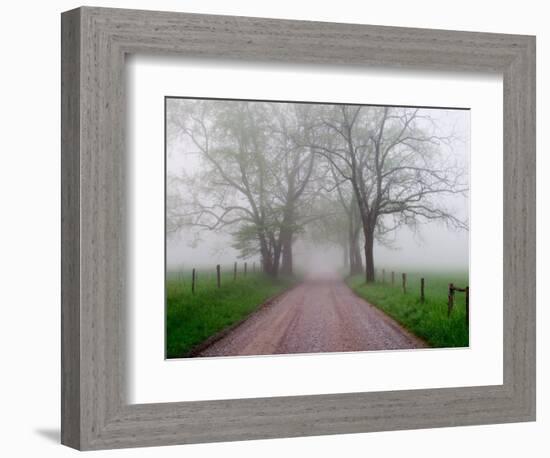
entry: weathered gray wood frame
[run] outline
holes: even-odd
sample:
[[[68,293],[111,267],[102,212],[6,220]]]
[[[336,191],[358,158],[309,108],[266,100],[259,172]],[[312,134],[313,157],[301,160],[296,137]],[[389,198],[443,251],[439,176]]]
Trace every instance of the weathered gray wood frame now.
[[[78,449],[95,449],[267,438],[526,421],[535,419],[535,37],[525,36],[234,17],[82,7],[62,14],[62,443]],[[124,362],[126,254],[125,186],[125,112],[124,61],[127,53],[159,53],[185,56],[325,64],[393,66],[412,68],[503,73],[504,86],[504,385],[492,386],[177,403],[134,405],[126,403]]]

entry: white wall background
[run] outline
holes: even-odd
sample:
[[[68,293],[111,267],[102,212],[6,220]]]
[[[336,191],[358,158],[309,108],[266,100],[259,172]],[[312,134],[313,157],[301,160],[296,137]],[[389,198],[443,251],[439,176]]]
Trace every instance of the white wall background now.
[[[3,456],[73,456],[77,453],[59,445],[60,301],[60,215],[59,100],[60,12],[78,6],[77,2],[59,0],[52,2],[11,2],[3,5],[0,27],[2,67],[0,73],[0,188],[2,219],[0,227],[0,305],[2,312],[0,323],[0,341],[2,368],[0,379],[0,417],[2,436],[0,451]],[[541,286],[548,272],[548,240],[543,234],[549,230],[549,216],[542,211],[550,191],[549,181],[542,182],[549,171],[549,157],[542,154],[549,146],[548,136],[543,139],[543,129],[550,121],[550,103],[547,82],[550,75],[550,31],[544,3],[536,0],[486,2],[463,0],[457,2],[393,0],[389,2],[360,2],[349,0],[334,2],[283,0],[264,2],[249,0],[224,0],[151,1],[143,0],[97,1],[93,4],[103,6],[239,15],[453,29],[538,35],[538,59],[537,68],[538,90],[538,279]],[[161,457],[167,456],[210,457],[222,455],[229,457],[288,456],[316,454],[323,456],[391,456],[461,458],[486,454],[503,457],[529,456],[542,457],[549,454],[550,399],[547,393],[550,372],[549,345],[549,315],[543,307],[549,296],[540,286],[538,316],[538,422],[532,423],[261,441],[99,452],[98,456],[120,456]]]

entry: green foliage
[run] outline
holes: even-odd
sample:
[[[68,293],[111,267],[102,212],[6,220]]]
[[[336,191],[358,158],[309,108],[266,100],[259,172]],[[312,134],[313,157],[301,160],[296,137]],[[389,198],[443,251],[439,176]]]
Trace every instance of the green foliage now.
[[[255,225],[249,224],[244,224],[233,232],[233,240],[232,247],[240,253],[239,258],[244,259],[257,255],[260,251],[258,240],[258,229]]]
[[[468,285],[468,273],[428,273],[407,272],[407,294],[402,293],[401,272],[395,271],[395,285],[391,287],[391,278],[386,271],[386,282],[365,283],[364,276],[354,276],[347,280],[348,285],[361,297],[382,310],[401,324],[410,331],[425,340],[430,346],[439,348],[464,347],[469,346],[469,334],[465,319],[465,293],[456,292],[454,307],[450,317],[447,316],[447,300],[449,283],[453,283],[458,287],[464,287]],[[420,277],[425,277],[425,302],[420,301]]]
[[[167,358],[175,358],[184,356],[195,346],[211,336],[248,316],[269,298],[286,289],[292,285],[293,280],[287,278],[283,279],[273,279],[260,273],[253,273],[249,264],[249,271],[246,277],[240,269],[236,280],[233,279],[233,267],[222,269],[221,287],[217,288],[215,271],[202,270],[197,272],[197,280],[194,295],[191,291],[191,274],[169,273],[166,283],[166,352]]]

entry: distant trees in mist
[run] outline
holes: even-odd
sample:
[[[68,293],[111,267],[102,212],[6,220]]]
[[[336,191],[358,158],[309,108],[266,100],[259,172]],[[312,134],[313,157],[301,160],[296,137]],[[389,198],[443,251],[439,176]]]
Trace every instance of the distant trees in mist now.
[[[445,132],[428,110],[388,107],[205,100],[169,99],[167,109],[168,141],[174,141],[196,166],[184,174],[177,170],[169,170],[167,201],[167,232],[172,233],[185,228],[227,232],[233,236],[233,245],[244,258],[259,254],[264,272],[274,276],[293,273],[293,244],[300,235],[322,242],[341,245],[345,263],[353,275],[364,271],[367,282],[374,280],[374,262],[373,249],[375,240],[384,243],[391,232],[404,225],[413,227],[424,221],[437,219],[457,228],[467,228],[467,222],[453,215],[439,195],[467,193],[467,179],[461,161],[452,161],[442,148],[450,148],[454,140],[452,133]]]

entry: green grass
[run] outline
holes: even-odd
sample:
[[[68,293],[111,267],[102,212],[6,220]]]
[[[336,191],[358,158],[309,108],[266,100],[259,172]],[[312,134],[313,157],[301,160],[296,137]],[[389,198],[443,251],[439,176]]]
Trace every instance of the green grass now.
[[[285,278],[276,280],[260,273],[249,272],[246,278],[240,271],[238,278],[234,281],[231,267],[221,278],[221,287],[217,288],[215,271],[198,271],[197,276],[195,295],[191,291],[191,273],[168,273],[166,283],[166,298],[167,302],[166,319],[166,353],[168,358],[182,357],[194,347],[216,333],[241,320],[250,314],[269,298],[290,287],[293,283],[293,279]]]
[[[433,347],[445,348],[454,347],[467,347],[469,343],[468,328],[465,319],[465,293],[455,292],[455,304],[450,317],[447,316],[447,300],[449,283],[453,283],[458,287],[464,287],[468,285],[468,272],[426,273],[407,272],[407,294],[403,293],[401,286],[401,272],[395,271],[395,286],[391,286],[391,274],[387,270],[385,283],[379,282],[366,284],[363,276],[355,276],[348,279],[347,283],[358,295],[379,308],[397,321],[414,334],[422,338]],[[420,301],[420,277],[425,277],[425,303]]]

